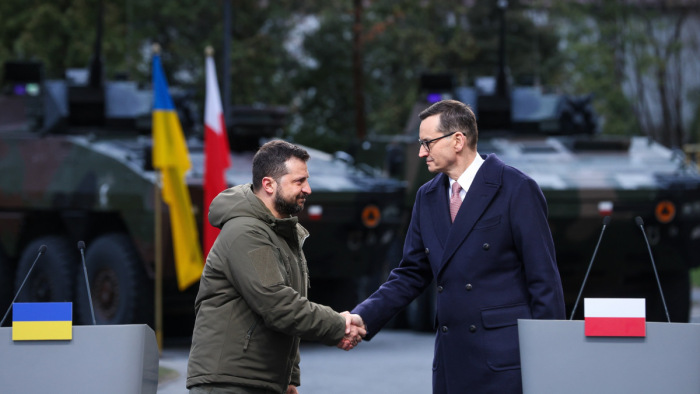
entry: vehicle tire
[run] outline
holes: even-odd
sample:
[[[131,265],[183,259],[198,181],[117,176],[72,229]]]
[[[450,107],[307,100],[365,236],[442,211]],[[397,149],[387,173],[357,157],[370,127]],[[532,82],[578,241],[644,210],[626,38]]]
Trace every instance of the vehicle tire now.
[[[118,324],[151,323],[153,315],[153,293],[151,281],[147,278],[146,273],[134,247],[128,237],[124,234],[112,233],[98,237],[87,248],[85,261],[95,317],[97,324]],[[93,321],[85,283],[85,275],[81,268],[76,276],[76,317],[79,325],[91,325]]]
[[[13,273],[13,268],[11,267],[9,259],[2,249],[0,249],[0,314],[4,315],[7,311],[14,296]],[[8,326],[12,323],[8,324],[6,321],[3,325]]]
[[[32,241],[25,247],[19,260],[15,277],[15,294],[19,290],[26,276],[27,279],[17,298],[17,302],[73,302],[73,281],[79,259],[77,250],[71,247],[70,243],[64,237],[52,235],[40,237]],[[46,245],[46,250],[37,261],[38,251],[42,245]],[[36,260],[36,264],[28,278],[27,275]]]

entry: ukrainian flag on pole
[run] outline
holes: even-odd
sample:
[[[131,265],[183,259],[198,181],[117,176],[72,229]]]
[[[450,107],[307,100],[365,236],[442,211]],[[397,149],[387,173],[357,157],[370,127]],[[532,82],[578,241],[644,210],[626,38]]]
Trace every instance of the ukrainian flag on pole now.
[[[154,96],[154,106],[152,114],[153,142],[153,166],[162,172],[162,196],[169,208],[175,264],[179,289],[184,290],[199,280],[203,269],[203,259],[189,193],[184,180],[186,171],[191,167],[189,156],[182,129],[173,103],[168,91],[168,85],[162,67],[159,55],[155,54],[153,58],[152,68]]]

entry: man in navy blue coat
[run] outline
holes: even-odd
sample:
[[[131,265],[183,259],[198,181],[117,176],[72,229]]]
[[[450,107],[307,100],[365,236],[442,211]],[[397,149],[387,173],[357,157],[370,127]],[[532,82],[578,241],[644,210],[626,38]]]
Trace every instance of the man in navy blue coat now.
[[[458,394],[471,393],[522,393],[517,319],[565,319],[563,294],[550,230],[547,221],[547,206],[544,196],[535,181],[515,168],[506,165],[494,155],[480,156],[476,149],[478,134],[475,116],[468,105],[452,100],[444,100],[434,104],[420,114],[419,157],[425,158],[429,170],[437,175],[418,190],[400,264],[377,291],[353,310],[363,318],[369,340],[398,312],[424,291],[436,278],[437,292],[436,336],[433,369],[433,392]],[[456,217],[451,220],[450,205],[455,206]]]

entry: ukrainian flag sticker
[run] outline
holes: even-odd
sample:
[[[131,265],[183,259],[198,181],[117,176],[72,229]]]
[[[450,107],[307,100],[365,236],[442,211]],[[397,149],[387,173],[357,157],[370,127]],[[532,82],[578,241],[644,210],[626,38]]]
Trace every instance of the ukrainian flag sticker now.
[[[14,341],[37,340],[72,340],[72,302],[52,302],[50,303],[13,303],[13,310],[12,337]]]

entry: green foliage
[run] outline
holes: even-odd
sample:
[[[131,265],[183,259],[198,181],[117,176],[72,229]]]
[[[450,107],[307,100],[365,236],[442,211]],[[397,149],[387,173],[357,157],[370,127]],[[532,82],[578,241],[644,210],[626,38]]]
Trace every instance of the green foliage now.
[[[373,132],[379,134],[393,134],[401,132],[410,110],[418,95],[419,78],[422,73],[448,72],[452,74],[458,79],[466,77],[466,66],[475,59],[475,44],[464,20],[458,18],[466,12],[465,6],[456,6],[450,1],[434,1],[424,3],[398,6],[392,3],[378,4],[376,9],[368,10],[365,27],[366,46],[364,61],[366,81],[367,112],[368,120]]]
[[[694,268],[696,269],[692,269],[690,273],[691,277],[691,286],[695,288],[700,288],[700,268]]]
[[[219,61],[218,75],[229,75],[232,82],[232,104],[249,104],[260,102],[271,104],[288,104],[292,90],[286,81],[292,68],[290,58],[282,46],[289,27],[288,14],[284,11],[288,6],[287,2],[271,2],[267,5],[257,0],[232,2],[231,70],[223,70]],[[204,74],[204,49],[208,44],[215,48],[217,60],[221,60],[221,50],[223,46],[223,11],[222,2],[205,2],[193,0],[179,0],[175,2],[165,2],[146,0],[135,5],[134,16],[134,40],[141,49],[149,43],[159,43],[162,48],[162,59],[171,84],[193,86],[203,98]],[[140,60],[139,72],[141,80],[149,75],[150,69],[144,58]]]
[[[104,33],[102,43],[102,54],[108,79],[123,73],[140,82],[148,83],[150,79],[151,44],[158,43],[161,47],[164,68],[172,85],[201,86],[203,79],[204,49],[207,44],[220,50],[223,39],[222,3],[187,0],[164,2],[149,0],[136,1],[104,0]],[[44,61],[47,77],[62,78],[67,68],[81,68],[87,66],[93,53],[98,16],[99,0],[58,1],[48,2],[40,0],[9,0],[0,3],[0,15],[4,16],[0,31],[0,61],[26,59]],[[235,82],[233,97],[240,103],[263,102],[289,102],[290,92],[277,74],[291,68],[290,63],[282,44],[289,28],[288,13],[289,2],[271,2],[266,5],[262,2],[251,0],[235,2],[233,13],[232,50],[232,77]],[[272,89],[271,82],[282,89]]]
[[[693,134],[686,131],[687,124],[682,112],[688,91],[684,81],[695,79],[687,76],[696,70],[683,64],[682,57],[693,58],[692,45],[696,38],[682,37],[688,14],[682,5],[667,6],[661,2],[648,2],[645,6],[631,5],[627,2],[608,2],[560,3],[552,9],[552,15],[566,33],[563,37],[567,59],[567,73],[572,76],[567,88],[574,91],[588,90],[596,93],[596,108],[604,120],[604,132],[612,134],[645,134],[668,146],[681,146]]]
[[[311,37],[307,37],[303,46],[304,56],[308,56],[312,62],[312,66],[300,67],[292,83],[298,87],[294,109],[295,121],[292,126],[293,137],[299,142],[330,151],[345,148],[347,139],[352,138],[354,121],[353,100],[351,16],[346,12],[329,13],[323,14],[323,21]]]
[[[224,34],[222,1],[179,0],[167,2],[151,0],[102,0],[104,11],[104,33],[102,43],[105,77],[110,79],[124,75],[145,85],[150,84],[151,44],[161,45],[161,57],[170,85],[192,89],[201,106],[204,95],[204,47],[211,44],[215,49],[220,83],[230,78],[232,104],[249,105],[259,103],[288,106],[291,113],[288,135],[298,141],[326,150],[346,149],[357,143],[353,71],[353,1],[331,0],[324,2],[282,0],[276,1],[243,0],[232,2],[231,69],[223,70],[221,58]],[[472,7],[446,0],[396,2],[387,0],[376,0],[364,3],[361,24],[364,109],[369,134],[394,134],[400,132],[417,97],[421,73],[449,72],[461,83],[472,83],[475,76],[493,75],[497,64],[498,14],[492,1],[479,1]],[[93,54],[100,0],[6,0],[0,3],[0,60],[36,59],[44,62],[47,77],[62,78],[68,68],[86,68]],[[518,1],[509,1],[508,58],[513,77],[517,82],[538,80],[546,84],[561,81],[561,61],[556,52],[557,37],[549,24],[535,24]],[[289,44],[295,33],[304,35],[297,52],[289,52]]]
[[[695,108],[689,130],[690,135],[692,141],[700,141],[700,87],[690,90],[687,98],[692,104],[693,108]]]
[[[562,59],[558,52],[558,36],[551,25],[544,23],[543,16],[540,11],[523,6],[519,1],[509,1],[508,7],[505,13],[507,23],[506,38],[506,63],[513,79],[516,84],[530,84],[537,81],[546,86],[558,85],[561,75],[561,67]],[[474,7],[465,12],[469,21],[470,31],[476,44],[475,61],[470,64],[469,68],[473,76],[484,76],[495,75],[498,59],[500,21],[499,10],[493,6],[493,2],[488,0],[479,0]],[[534,20],[543,20],[538,25]]]
[[[94,22],[93,8],[84,1],[61,1],[47,2],[39,0],[8,0],[0,3],[0,13],[3,17],[3,22],[0,26],[0,61],[23,59],[43,61],[45,65],[45,73],[47,77],[62,77],[67,68],[85,66],[92,51],[92,43],[86,37],[94,38],[94,26],[88,29],[87,25]]]
[[[605,16],[610,17],[610,12],[614,15],[615,11],[597,9],[598,5],[561,4],[553,9],[553,14],[561,20],[565,34],[563,38],[567,44],[564,53],[567,73],[569,77],[560,87],[571,94],[584,94],[588,92],[595,92],[595,107],[603,122],[603,133],[610,134],[632,135],[640,132],[639,124],[634,113],[632,104],[622,90],[622,76],[624,64],[620,64],[621,49],[609,44],[621,41],[619,25],[615,23],[604,23]],[[590,17],[596,12],[602,12],[600,19]],[[614,7],[614,4],[604,3],[601,8]]]
[[[459,83],[472,83],[475,76],[494,75],[498,62],[498,16],[492,1],[479,1],[475,7],[468,7],[448,0],[396,2],[386,0],[369,2],[362,15],[362,46],[365,105],[369,134],[395,134],[401,132],[412,107],[417,98],[420,75],[424,73],[451,73]],[[297,120],[290,131],[297,141],[319,145],[319,136],[328,139],[330,148],[338,149],[356,143],[352,67],[352,31],[354,19],[349,1],[341,4],[330,4],[318,13],[319,28],[307,35],[304,45],[305,54],[315,60],[316,67],[301,67],[295,83],[301,90],[295,101]],[[543,83],[558,82],[561,60],[556,54],[557,39],[549,25],[536,26],[531,19],[523,15],[519,2],[514,1],[513,10],[508,12],[508,40],[515,43],[508,46],[511,70],[516,80],[532,82],[536,78]],[[542,63],[536,59],[548,59]]]
[[[393,2],[377,1],[364,10],[362,28],[365,111],[371,133],[390,134],[399,133],[416,97],[419,77],[422,72],[461,72],[469,60],[473,59],[471,40],[463,25],[447,23],[448,13],[461,11],[447,6],[452,2],[436,1],[425,3],[406,3],[399,5]],[[306,54],[315,61],[316,66],[301,69],[297,84],[304,89],[299,98],[299,114],[303,114],[303,120],[294,131],[296,140],[311,143],[320,136],[330,139],[335,149],[347,147],[355,138],[355,111],[352,61],[353,15],[347,7],[342,11],[328,9],[319,14],[319,29],[307,36],[303,46]]]

